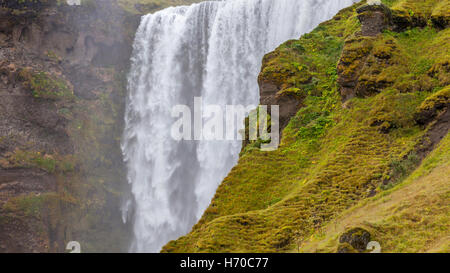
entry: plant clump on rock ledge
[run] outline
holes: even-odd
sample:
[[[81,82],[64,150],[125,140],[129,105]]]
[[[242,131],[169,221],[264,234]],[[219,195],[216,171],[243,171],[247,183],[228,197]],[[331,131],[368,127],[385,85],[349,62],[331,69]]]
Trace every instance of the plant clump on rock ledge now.
[[[357,9],[358,17],[362,25],[361,30],[361,34],[365,36],[374,36],[378,34],[385,29],[391,24],[392,18],[391,10],[380,2],[381,3],[377,3],[365,5]]]

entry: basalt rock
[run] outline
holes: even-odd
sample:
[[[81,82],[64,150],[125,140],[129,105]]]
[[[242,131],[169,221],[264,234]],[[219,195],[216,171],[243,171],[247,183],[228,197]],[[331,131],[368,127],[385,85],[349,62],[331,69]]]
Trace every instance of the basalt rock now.
[[[375,4],[373,5],[365,5],[357,9],[358,17],[362,25],[361,28],[361,34],[365,36],[376,36],[384,30],[391,24],[392,18],[391,10],[383,4],[379,5]]]
[[[340,244],[344,244],[337,251],[341,253],[352,252],[353,249],[359,251],[357,252],[362,252],[366,250],[367,245],[370,241],[371,239],[371,234],[367,231],[361,228],[355,228],[346,232],[340,236],[339,241]]]
[[[280,132],[286,127],[291,117],[295,115],[301,106],[301,100],[294,95],[290,94],[280,94],[280,88],[273,83],[261,80],[259,81],[260,93],[260,105],[267,105],[269,110],[271,105],[279,105],[279,112]]]
[[[258,82],[260,93],[260,105],[264,105],[268,106],[269,112],[272,105],[279,105],[279,122],[280,134],[287,125],[290,119],[295,115],[302,105],[302,101],[305,95],[300,90],[296,84],[307,84],[311,83],[313,77],[307,66],[304,66],[300,63],[292,63],[289,69],[279,65],[279,61],[284,58],[285,58],[284,53],[270,52],[263,59],[262,70],[258,77]],[[293,40],[286,43],[291,47],[295,47]],[[297,47],[297,50],[305,50]]]

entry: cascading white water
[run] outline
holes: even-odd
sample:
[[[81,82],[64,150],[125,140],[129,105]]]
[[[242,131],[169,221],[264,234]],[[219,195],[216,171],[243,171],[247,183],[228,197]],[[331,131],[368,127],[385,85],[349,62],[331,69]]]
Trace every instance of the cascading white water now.
[[[263,56],[286,40],[298,37],[332,16],[340,9],[352,4],[354,0],[229,0],[204,2],[188,6],[170,8],[144,16],[136,34],[131,70],[129,76],[129,95],[126,108],[125,129],[122,148],[128,172],[128,181],[131,185],[134,201],[129,200],[123,208],[124,221],[129,218],[130,208],[134,202],[133,213],[134,239],[130,251],[141,252],[157,252],[167,242],[187,233],[199,218],[208,205],[218,185],[237,161],[241,145],[241,141],[176,141],[170,136],[171,128],[175,121],[171,116],[172,107],[180,104],[192,106],[194,98],[201,96],[204,104],[229,105],[257,105],[259,98],[257,79]]]

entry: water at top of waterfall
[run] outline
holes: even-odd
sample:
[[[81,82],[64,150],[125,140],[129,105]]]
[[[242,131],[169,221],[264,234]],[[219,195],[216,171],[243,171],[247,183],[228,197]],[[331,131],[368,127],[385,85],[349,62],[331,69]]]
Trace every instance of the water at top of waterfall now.
[[[340,9],[352,4],[353,0],[229,0],[203,2],[189,6],[173,7],[143,17],[136,34],[128,82],[129,94],[126,107],[125,126],[122,148],[128,172],[127,177],[131,187],[133,197],[123,207],[124,221],[130,217],[132,207],[134,239],[129,251],[140,252],[157,252],[167,242],[187,233],[206,209],[218,185],[236,163],[241,146],[241,141],[177,141],[170,137],[171,126],[175,121],[171,114],[172,107],[179,104],[192,106],[194,97],[201,97],[204,104],[231,105],[257,105],[259,98],[257,79],[264,54],[272,50],[284,41],[298,37],[332,16]]]

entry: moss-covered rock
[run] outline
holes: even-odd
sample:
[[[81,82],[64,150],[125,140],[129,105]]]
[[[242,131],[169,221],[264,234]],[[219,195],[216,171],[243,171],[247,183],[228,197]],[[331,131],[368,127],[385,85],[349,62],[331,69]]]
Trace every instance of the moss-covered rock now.
[[[339,77],[338,82],[341,88],[340,92],[343,99],[345,101],[352,98],[356,96],[355,90],[358,84],[358,82],[361,72],[365,65],[368,57],[373,48],[373,39],[368,37],[352,37],[345,42],[344,48],[343,52],[337,67],[337,72]]]
[[[425,226],[420,230],[427,236],[406,236],[420,224],[409,224],[408,215],[402,223],[402,242],[395,238],[397,220],[387,218],[394,210],[383,212],[387,229],[374,218],[363,217],[373,225],[368,226],[354,218],[342,224],[340,216],[345,210],[349,215],[364,201],[382,197],[389,190],[382,186],[389,175],[396,176],[395,187],[399,187],[405,177],[411,173],[447,132],[448,122],[441,123],[438,130],[417,125],[414,118],[415,111],[427,97],[440,89],[440,80],[447,75],[431,73],[430,69],[448,57],[448,29],[441,30],[429,25],[424,28],[412,28],[400,33],[386,30],[375,36],[363,36],[356,9],[365,3],[360,3],[342,11],[331,20],[322,24],[312,32],[303,36],[297,41],[288,41],[266,57],[259,81],[270,82],[272,93],[303,94],[300,108],[284,129],[280,147],[277,151],[265,152],[251,147],[243,151],[238,163],[220,185],[208,209],[189,234],[169,243],[163,248],[163,252],[253,252],[320,251],[335,252],[338,248],[347,252],[365,250],[368,236],[361,233],[362,240],[347,240],[351,242],[363,242],[355,247],[347,242],[339,243],[339,237],[353,226],[368,230],[374,239],[389,246],[388,250],[398,250],[410,245],[412,250],[431,249],[427,239],[438,240],[444,238],[447,208],[432,213],[427,219],[435,219],[438,224],[427,234]],[[403,161],[428,139],[433,139],[431,148],[417,154],[418,162],[413,161],[407,166]],[[341,102],[341,86],[353,87],[354,97]],[[445,197],[444,182],[442,178],[439,193],[431,198],[441,205]],[[294,63],[304,66],[312,77],[308,82],[296,83],[306,78]],[[417,6],[435,7],[435,0],[417,2]],[[382,1],[391,8],[408,1]],[[312,242],[320,242],[327,237],[324,246],[316,247]],[[431,202],[420,202],[427,208],[437,207]],[[397,241],[398,247],[384,240],[389,239]],[[396,206],[395,214],[401,214],[401,205]],[[414,202],[412,197],[408,203],[413,211]],[[405,174],[392,172],[396,168]],[[448,146],[443,153],[448,156]],[[393,164],[396,160],[405,164]],[[439,137],[428,137],[436,133]]]
[[[32,71],[30,68],[23,68],[19,73],[19,80],[31,90],[33,97],[37,98],[57,100],[73,100],[74,98],[73,90],[69,87],[66,81],[48,73],[43,71],[37,72]]]
[[[418,123],[423,125],[428,123],[436,117],[440,111],[447,111],[450,105],[450,85],[437,92],[428,97],[418,108],[415,114],[415,119]]]
[[[450,84],[450,61],[449,59],[444,57],[444,59],[437,62],[432,66],[428,72],[429,76],[438,80],[439,80],[439,85],[441,86],[445,86]]]
[[[364,31],[357,33],[346,40],[338,66],[338,80],[343,101],[356,97],[364,97],[376,94],[390,86],[402,92],[410,92],[419,91],[430,92],[436,85],[448,85],[448,61],[449,55],[448,50],[435,50],[439,43],[448,43],[448,29],[442,30],[434,28],[432,24],[425,24],[420,28],[415,28],[398,33],[387,30],[382,33],[378,31],[376,36],[365,36]],[[421,5],[413,5],[407,1],[400,1],[395,4],[393,9],[401,10],[405,5],[414,9],[423,7],[430,11],[440,5],[436,2],[431,1]],[[395,30],[399,31],[397,23],[393,22]],[[384,6],[377,9],[383,10],[388,8]],[[379,23],[385,28],[388,24]],[[366,5],[358,9],[363,10],[362,14]],[[423,11],[425,15],[431,13]],[[421,51],[426,47],[428,51]],[[361,26],[364,28],[364,21]]]
[[[444,0],[439,2],[441,3],[437,5],[436,6],[433,10],[431,17],[433,24],[437,27],[441,28],[445,28],[449,26],[450,22],[450,1],[448,0]]]
[[[362,252],[366,250],[367,245],[370,241],[371,239],[371,235],[367,230],[360,228],[354,228],[347,231],[341,235],[339,239],[339,243],[343,244],[347,243],[348,244],[354,249],[360,252]],[[342,253],[342,248],[341,251]]]
[[[444,175],[450,171],[450,136],[447,135],[414,172],[410,173],[406,179],[383,193],[362,201],[356,206],[350,208],[339,216],[338,220],[330,222],[323,230],[324,236],[312,236],[303,242],[301,252],[333,252],[340,247],[339,236],[347,230],[349,226],[356,226],[370,231],[372,240],[379,243],[383,253],[392,253],[405,252],[409,253],[420,252],[434,253],[438,252],[445,253],[449,251],[448,225],[450,216],[448,207],[450,201],[449,197],[448,176]],[[352,250],[351,246],[347,243],[347,248]]]
[[[442,0],[428,0],[424,1],[408,0],[402,0],[400,1],[395,1],[392,7],[392,11],[394,27],[395,31],[402,31],[408,28],[421,27],[425,27],[428,23],[431,18],[434,9],[443,2],[448,2],[448,0],[440,1]]]
[[[348,243],[342,243],[338,245],[337,253],[360,253],[355,249]]]

